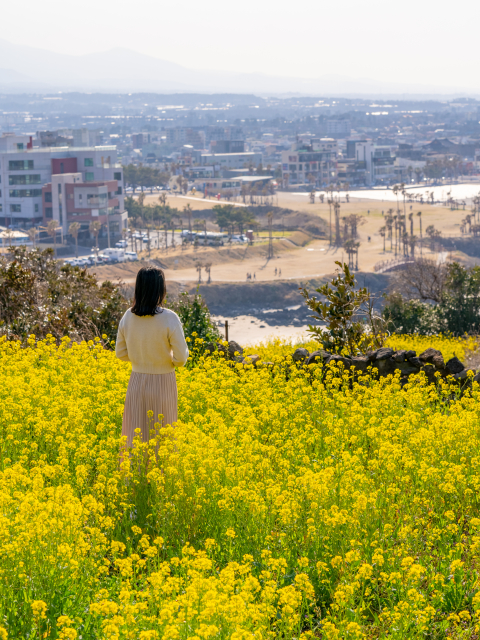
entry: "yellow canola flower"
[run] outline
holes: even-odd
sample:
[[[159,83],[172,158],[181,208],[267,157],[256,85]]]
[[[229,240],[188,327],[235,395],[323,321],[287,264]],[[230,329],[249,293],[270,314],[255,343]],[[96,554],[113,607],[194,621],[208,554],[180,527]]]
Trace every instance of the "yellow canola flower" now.
[[[397,376],[374,381],[367,375],[355,380],[335,366],[322,376],[319,369],[307,371],[284,367],[283,355],[292,354],[292,345],[277,342],[259,347],[261,357],[275,364],[267,367],[232,367],[219,358],[194,357],[190,368],[178,370],[179,423],[162,427],[150,415],[151,442],[137,441],[129,456],[120,456],[122,411],[130,369],[100,342],[78,343],[30,338],[27,345],[0,339],[0,638],[32,637],[133,639],[194,638],[341,638],[390,637],[393,628],[398,638],[434,637],[440,629],[473,635],[480,618],[479,584],[480,522],[476,501],[480,485],[480,388],[476,383],[463,395],[445,379],[432,388],[421,373],[403,388]],[[460,359],[475,346],[473,339],[394,335],[389,342],[395,348],[439,348],[447,359],[455,353]],[[455,611],[448,608],[455,588]]]

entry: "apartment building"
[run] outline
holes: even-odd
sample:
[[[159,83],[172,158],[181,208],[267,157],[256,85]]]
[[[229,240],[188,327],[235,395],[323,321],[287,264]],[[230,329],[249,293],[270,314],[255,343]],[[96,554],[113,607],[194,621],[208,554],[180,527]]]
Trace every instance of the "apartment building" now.
[[[344,138],[350,136],[351,132],[351,121],[347,119],[328,119],[326,125],[327,123],[327,136],[333,136],[342,137]]]
[[[292,184],[300,184],[311,183],[317,186],[326,186],[337,179],[337,166],[338,146],[336,140],[329,138],[312,138],[309,143],[301,142],[296,142],[290,150],[282,151],[282,180],[285,187]]]
[[[86,227],[89,220],[96,217],[95,210],[99,210],[98,216],[105,222],[109,215],[120,226],[125,224],[126,214],[124,210],[123,171],[117,160],[117,151],[115,146],[86,147],[77,148],[73,147],[33,148],[31,137],[5,134],[0,138],[0,225],[10,226],[17,225],[23,228],[45,224],[50,219],[56,219],[66,234],[70,222],[77,218],[76,213],[86,214],[85,209],[90,213],[83,221]],[[70,194],[62,185],[60,194],[58,185],[82,184],[92,196],[104,193],[106,188],[108,194],[114,193],[114,197],[108,197],[105,205],[103,195],[98,201],[102,201],[102,206],[90,206],[74,208],[65,206]],[[49,190],[47,185],[51,185],[52,203],[48,202],[49,196],[44,196]],[[54,201],[54,188],[62,198]]]
[[[232,153],[223,153],[201,154],[201,165],[206,166],[211,165],[219,167],[221,169],[236,169],[247,168],[251,166],[257,167],[262,161],[262,154],[253,152],[236,152]]]
[[[370,140],[356,140],[347,142],[347,158],[353,159],[357,164],[357,169],[363,169],[365,172],[365,177],[367,185],[384,184],[388,184],[396,180],[395,159],[395,149],[390,145],[381,145],[374,143]]]
[[[121,195],[117,180],[96,181],[85,183],[81,172],[52,175],[52,181],[42,187],[42,194],[44,218],[43,222],[45,227],[52,218],[58,221],[61,228],[66,232],[70,223],[74,221],[80,223],[82,229],[87,229],[91,221],[95,219],[105,225],[109,222],[111,234],[119,234],[126,226],[127,212],[119,209]]]

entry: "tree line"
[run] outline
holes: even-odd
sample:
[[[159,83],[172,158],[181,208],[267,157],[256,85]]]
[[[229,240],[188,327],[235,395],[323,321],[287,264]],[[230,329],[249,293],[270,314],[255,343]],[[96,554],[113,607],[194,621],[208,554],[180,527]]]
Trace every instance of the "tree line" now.
[[[170,178],[170,173],[167,171],[162,171],[158,169],[141,164],[137,166],[132,164],[123,166],[123,172],[124,184],[132,186],[134,193],[138,187],[150,188],[156,186],[163,185],[163,186],[167,185]]]

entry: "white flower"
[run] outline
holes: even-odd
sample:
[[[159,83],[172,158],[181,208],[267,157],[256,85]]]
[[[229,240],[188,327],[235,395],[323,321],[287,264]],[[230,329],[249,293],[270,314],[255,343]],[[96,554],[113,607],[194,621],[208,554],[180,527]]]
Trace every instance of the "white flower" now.
[[[329,342],[331,343],[335,342],[335,340],[333,336],[330,336],[329,338]]]

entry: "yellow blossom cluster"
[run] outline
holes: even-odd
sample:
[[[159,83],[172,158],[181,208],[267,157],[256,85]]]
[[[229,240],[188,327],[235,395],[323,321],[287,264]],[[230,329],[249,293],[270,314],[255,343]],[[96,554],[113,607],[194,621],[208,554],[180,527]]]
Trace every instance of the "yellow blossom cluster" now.
[[[455,355],[463,362],[468,355],[478,349],[478,343],[477,338],[472,336],[456,337],[444,335],[427,336],[423,335],[410,335],[394,334],[387,339],[385,345],[396,350],[415,350],[418,355],[430,347],[441,351],[446,362]],[[290,341],[278,338],[273,338],[245,349],[245,354],[258,354],[262,360],[271,361],[277,361],[291,353],[295,348],[300,347],[306,348],[311,353],[322,348],[321,344],[313,340],[306,338],[300,341],[293,346]]]
[[[258,367],[226,362],[220,358],[195,356],[189,367],[178,371],[179,419],[177,426],[160,427],[157,416],[151,416],[151,441],[136,440],[131,456],[121,456],[121,418],[131,365],[119,361],[98,342],[38,341],[32,336],[27,345],[0,340],[0,639],[36,638],[99,640],[147,640],[373,638],[476,637],[480,629],[480,517],[476,500],[480,487],[480,386],[462,394],[447,379],[430,386],[421,373],[402,387],[398,376],[375,380],[367,375],[354,379],[340,367],[298,369],[286,362]],[[449,337],[429,338],[427,346],[457,348]],[[402,338],[401,347],[418,349],[419,337]],[[293,348],[279,345],[287,357]]]

